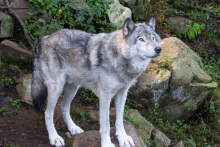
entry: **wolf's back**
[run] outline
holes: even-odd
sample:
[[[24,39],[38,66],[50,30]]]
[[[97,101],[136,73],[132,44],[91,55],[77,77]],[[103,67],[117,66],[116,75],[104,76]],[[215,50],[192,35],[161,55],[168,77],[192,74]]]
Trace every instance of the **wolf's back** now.
[[[40,72],[39,61],[39,57],[41,53],[42,48],[41,47],[41,39],[38,43],[37,47],[36,45],[35,54],[34,67],[32,79],[31,90],[32,101],[34,108],[38,111],[42,112],[45,107],[47,98],[47,88],[44,84],[44,82],[41,71]]]

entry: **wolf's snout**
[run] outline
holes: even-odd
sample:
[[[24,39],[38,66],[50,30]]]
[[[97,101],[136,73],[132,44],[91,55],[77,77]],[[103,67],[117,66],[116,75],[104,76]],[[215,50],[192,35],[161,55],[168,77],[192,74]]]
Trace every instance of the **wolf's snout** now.
[[[161,51],[161,47],[156,47],[155,50],[156,53],[160,53]]]

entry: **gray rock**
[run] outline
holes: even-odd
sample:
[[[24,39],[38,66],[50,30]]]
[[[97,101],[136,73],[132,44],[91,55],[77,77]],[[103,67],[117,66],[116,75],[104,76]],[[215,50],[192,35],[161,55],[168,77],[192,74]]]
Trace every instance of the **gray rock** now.
[[[131,118],[131,119],[135,119],[137,121],[138,127],[137,129],[136,127],[136,129],[138,133],[141,137],[142,138],[144,143],[147,144],[149,142],[151,135],[151,133],[154,128],[154,126],[143,117],[141,115],[138,111],[134,109],[131,109],[126,112]]]
[[[175,147],[184,147],[184,145],[182,141],[181,141],[174,146]]]
[[[32,74],[29,74],[25,75],[16,80],[17,86],[16,84],[16,89],[18,93],[19,97],[21,100],[22,101],[30,105],[34,105],[32,104],[31,91],[31,84]]]
[[[26,62],[29,62],[29,58],[32,54],[34,52],[29,51],[25,49],[21,48],[19,44],[8,40],[3,40],[0,45],[0,54],[2,58],[10,57],[9,58],[9,59],[14,61],[23,60]]]
[[[95,130],[91,131],[87,131],[83,133],[79,134],[75,134],[73,137],[73,142],[71,146],[72,147],[100,147],[101,145],[101,139],[99,131]],[[140,137],[134,127],[128,122],[124,122],[124,125],[126,133],[130,136],[131,136],[135,143],[135,147],[146,147],[146,145],[142,142]],[[116,146],[114,147],[119,147],[118,141],[115,135],[115,127],[111,127],[110,130],[110,134],[112,143]]]
[[[87,4],[84,0],[74,0],[74,3],[71,3],[70,6],[72,9],[80,11],[78,10],[82,11],[81,10],[89,12],[90,10],[89,6]]]
[[[198,54],[193,51],[185,44],[180,40],[174,37],[170,37],[162,40],[162,51],[161,56],[151,61],[154,63],[150,63],[147,70],[141,75],[136,86],[130,90],[130,98],[135,102],[137,107],[145,108],[147,113],[151,114],[155,112],[154,106],[156,106],[161,114],[162,118],[171,122],[175,122],[177,120],[185,120],[191,116],[207,98],[209,94],[213,91],[217,84],[216,82],[212,82],[212,78],[208,75],[203,67],[202,61]],[[195,109],[190,111],[188,109],[187,103],[192,103],[196,105]],[[167,64],[167,67],[163,66]]]
[[[12,38],[13,36],[14,30],[14,26],[12,17],[0,11],[0,38]]]
[[[133,10],[132,8],[132,13],[134,13],[134,14],[137,18],[141,20],[145,19],[146,12],[144,3],[143,2],[139,4],[134,6]]]
[[[22,20],[24,21],[25,20],[29,18],[29,14],[28,13],[30,12],[29,7],[30,9],[30,5],[29,1],[23,0],[14,0],[11,4],[11,6],[12,8],[21,19]]]
[[[165,21],[173,26],[175,31],[180,32],[178,33],[183,33],[183,31],[188,27],[185,25],[192,25],[193,23],[193,21],[189,19],[183,18],[185,17],[176,16],[174,17],[170,17],[167,19]]]
[[[125,20],[127,19],[125,18],[131,18],[131,10],[128,8],[121,5],[118,0],[114,0],[114,3],[113,3],[109,5],[110,9],[108,11],[108,15],[110,22],[117,25],[117,26],[121,26],[123,25]]]
[[[162,147],[168,147],[170,145],[171,141],[165,134],[158,130],[154,128],[152,131],[152,133],[155,137],[155,139],[159,142]]]

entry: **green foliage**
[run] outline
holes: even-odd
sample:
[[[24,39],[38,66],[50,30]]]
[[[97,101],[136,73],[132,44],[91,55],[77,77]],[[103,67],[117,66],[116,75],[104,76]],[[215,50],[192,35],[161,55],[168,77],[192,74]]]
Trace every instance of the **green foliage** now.
[[[24,22],[27,26],[27,30],[32,40],[34,40],[35,44],[38,42],[38,38],[40,38],[43,36],[52,34],[55,31],[62,28],[66,25],[70,28],[76,27],[85,29],[84,31],[96,33],[94,32],[109,32],[116,29],[116,26],[113,24],[108,22],[107,15],[108,6],[112,1],[91,0],[87,0],[86,3],[76,0],[77,1],[71,0],[30,0],[32,3],[32,11],[30,15],[32,19]],[[35,22],[38,21],[38,23]]]
[[[89,115],[88,112],[83,109],[81,111],[80,109],[79,116],[81,117],[81,121],[84,123],[89,120],[85,119],[87,118],[85,117]]]
[[[134,125],[137,125],[137,123],[136,119],[132,119],[129,115],[125,113],[124,115],[124,119],[122,120],[130,122]]]
[[[194,23],[193,26],[189,25],[185,25],[187,26],[186,30],[184,30],[183,34],[184,32],[185,36],[186,38],[188,35],[189,39],[194,39],[197,35],[201,33],[202,29],[203,31],[205,27],[205,24],[201,24],[201,25],[197,23]]]
[[[18,99],[14,101],[11,99],[10,100],[12,108],[13,107],[20,108],[21,102],[20,104],[20,99]]]
[[[95,102],[97,105],[99,103],[99,99],[97,97],[92,91],[93,90],[87,89],[83,89],[81,93],[81,96],[85,98],[85,103],[91,103]]]
[[[159,62],[157,63],[160,67],[165,68],[169,67],[171,65],[172,59],[168,57],[166,57],[164,58],[165,62]]]
[[[204,67],[207,72],[212,78],[214,81],[218,83],[218,88],[220,85],[220,60],[218,61],[217,61],[213,58],[211,57],[210,59],[206,58],[203,58],[203,61]]]
[[[191,99],[188,100],[190,101],[187,101],[184,105],[184,107],[187,107],[188,111],[195,111],[197,108],[197,103]]]
[[[6,77],[5,79],[5,83],[7,87],[11,88],[14,83],[14,79],[16,79],[16,77],[10,78]]]

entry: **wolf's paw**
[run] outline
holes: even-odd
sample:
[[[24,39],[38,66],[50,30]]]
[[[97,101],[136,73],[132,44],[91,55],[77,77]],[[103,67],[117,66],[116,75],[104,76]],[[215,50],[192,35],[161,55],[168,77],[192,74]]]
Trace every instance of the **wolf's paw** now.
[[[114,144],[110,142],[110,143],[107,144],[107,143],[101,145],[101,147],[115,147],[115,145]]]
[[[80,127],[76,126],[69,129],[69,130],[72,135],[79,133],[83,133],[84,132]]]
[[[133,139],[129,136],[125,134],[127,133],[124,134],[123,132],[123,135],[118,135],[117,137],[119,142],[119,146],[122,147],[135,147],[135,145]]]
[[[64,139],[58,135],[54,136],[52,136],[49,138],[51,145],[58,147],[60,147],[65,146]]]

